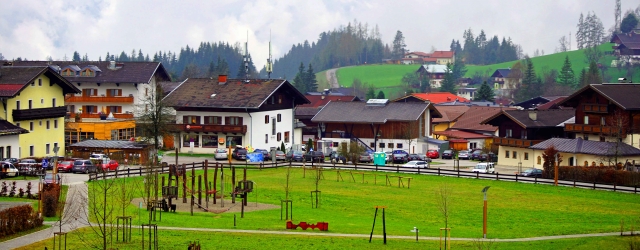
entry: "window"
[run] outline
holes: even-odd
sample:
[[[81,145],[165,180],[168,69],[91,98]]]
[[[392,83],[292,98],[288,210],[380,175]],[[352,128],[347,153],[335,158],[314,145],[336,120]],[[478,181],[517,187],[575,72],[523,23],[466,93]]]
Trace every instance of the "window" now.
[[[276,133],[276,118],[274,117],[272,117],[272,135],[275,135]]]
[[[32,122],[30,122],[30,131],[33,131],[34,129],[34,123]]]
[[[58,143],[54,143],[54,148],[53,146],[54,149],[58,147]]]
[[[32,109],[32,100],[28,100],[28,109]]]
[[[6,156],[7,158],[11,158],[11,146],[7,146],[6,149],[7,153],[6,151]]]
[[[271,96],[271,104],[275,104],[275,96]]]
[[[183,147],[190,147],[190,143],[192,142],[194,143],[194,147],[199,147],[199,136],[196,134],[185,134],[183,137]]]
[[[265,134],[265,143],[269,143],[268,142],[269,135],[267,134]]]
[[[279,131],[277,134],[277,141],[280,142],[282,138],[281,139],[281,134]]]
[[[48,119],[46,122],[46,128],[47,130],[50,129],[50,122]]]
[[[270,115],[265,115],[264,122],[265,120],[265,124],[269,124],[269,119],[270,121],[269,116]]]
[[[34,156],[34,146],[33,145],[29,147],[29,156]]]
[[[107,89],[107,92],[106,93],[107,97],[111,97],[122,96],[122,90],[120,89]]]
[[[31,82],[31,86],[35,86],[35,81],[33,82]]]
[[[205,116],[204,119],[204,124],[213,125],[222,125],[222,117],[220,116]]]
[[[529,159],[529,155],[528,152],[525,152],[524,155],[524,160],[528,160]]]
[[[376,146],[375,145],[372,141],[370,144],[371,149],[372,148]]]
[[[42,121],[39,121],[39,126],[42,126]]]
[[[106,109],[107,114],[110,113],[122,113],[122,106],[107,106],[107,111]]]
[[[16,101],[16,109],[19,110],[20,110],[20,101]]]
[[[97,89],[83,89],[82,92],[82,96],[88,97],[89,96],[97,96]]]
[[[513,158],[512,156],[513,159],[517,159],[517,153],[518,152],[514,151],[512,153]]]
[[[45,99],[41,98],[41,104],[44,104],[44,100]]]
[[[237,126],[243,125],[243,118],[241,117],[225,117],[225,124],[228,125],[239,125]]]
[[[20,123],[16,123],[16,126],[19,127],[20,127]]]
[[[589,124],[589,117],[585,115],[584,118],[584,123],[582,124]]]
[[[589,140],[589,138],[587,134],[584,134],[583,136],[583,140]]]
[[[281,104],[282,102],[282,95],[280,95],[282,94],[278,95],[278,104]]]
[[[512,138],[512,131],[513,133],[512,129],[506,129],[505,132],[505,138]]]
[[[506,150],[508,151],[505,151],[505,158],[509,158],[510,154],[510,151]]]
[[[46,155],[50,154],[50,144],[46,143],[48,144],[45,144],[45,154],[48,154]]]
[[[393,143],[388,143],[387,147],[388,145],[388,148],[393,148],[394,143],[393,145]]]
[[[148,88],[145,88],[145,96],[148,96]]]
[[[38,79],[38,86],[42,86],[42,79]]]
[[[600,135],[600,139],[599,137],[600,142],[605,142],[605,137],[601,136]]]
[[[339,143],[337,142],[333,142],[332,145],[332,147],[339,147]]]
[[[379,143],[379,147],[380,149],[384,149],[385,147],[385,143]]]
[[[96,106],[83,106],[83,110],[82,112],[86,114],[97,113],[98,111],[98,107]]]
[[[605,126],[606,125],[605,118],[606,117],[601,117],[601,122],[600,120],[601,124],[599,125]]]
[[[289,132],[287,131],[285,132],[284,133],[284,141],[285,143],[289,143]]]
[[[112,130],[111,139],[112,140],[129,140],[134,137],[135,137],[135,128],[124,128],[126,129],[122,129]]]
[[[540,165],[541,163],[541,156],[538,156],[537,159],[537,164]]]
[[[65,69],[62,73],[61,75],[64,76],[75,76],[75,72],[74,72],[70,69]]]
[[[56,98],[53,98],[52,101],[52,107],[56,107]]]
[[[237,145],[243,145],[242,136],[227,136],[226,143],[226,147],[232,146],[234,147]]]
[[[525,139],[526,141],[527,137],[527,131],[525,130],[521,130],[521,139]]]
[[[201,146],[205,147],[212,148],[217,148],[218,146],[218,136],[216,135],[203,135],[202,137],[203,145]]]
[[[401,143],[397,143],[396,146],[396,148],[403,148],[403,144]]]
[[[200,116],[183,116],[183,124],[201,124],[200,121]]]
[[[281,114],[277,114],[277,122],[281,122]]]

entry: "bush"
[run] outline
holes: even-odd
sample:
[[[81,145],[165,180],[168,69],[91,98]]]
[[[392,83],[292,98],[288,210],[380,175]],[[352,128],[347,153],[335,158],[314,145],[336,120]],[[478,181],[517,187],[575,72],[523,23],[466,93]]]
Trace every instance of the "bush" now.
[[[23,205],[0,211],[0,238],[6,236],[38,227],[42,225],[43,221],[33,209],[30,205]]]
[[[9,197],[14,197],[16,193],[16,183],[17,185],[16,181],[13,181],[12,184],[9,194]]]
[[[581,182],[592,182],[604,184],[627,186],[635,186],[640,185],[640,172],[635,172],[623,170],[617,170],[613,167],[605,166],[596,166],[594,164],[591,166],[561,166],[558,170],[558,178],[564,180],[575,180]]]
[[[34,199],[34,195],[31,192],[32,185],[31,182],[28,182],[26,189],[27,198],[32,199]]]
[[[24,194],[24,189],[22,188],[20,188],[18,193],[18,197],[23,198],[25,193]]]
[[[5,181],[3,181],[0,189],[0,196],[6,196],[8,191],[7,185]]]
[[[43,216],[48,217],[52,217],[56,216],[57,212],[59,195],[60,193],[60,186],[57,184],[49,184],[51,185],[47,185],[47,187],[43,193],[42,199],[43,209],[42,207],[43,212]]]

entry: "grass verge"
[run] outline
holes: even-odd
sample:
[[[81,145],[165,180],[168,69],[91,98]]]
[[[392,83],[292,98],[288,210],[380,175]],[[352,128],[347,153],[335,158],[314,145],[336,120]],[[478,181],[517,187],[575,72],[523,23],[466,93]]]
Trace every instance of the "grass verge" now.
[[[30,234],[36,232],[47,229],[51,227],[50,225],[42,225],[42,226],[25,231],[15,234],[0,238],[0,242],[5,242],[16,238]]]

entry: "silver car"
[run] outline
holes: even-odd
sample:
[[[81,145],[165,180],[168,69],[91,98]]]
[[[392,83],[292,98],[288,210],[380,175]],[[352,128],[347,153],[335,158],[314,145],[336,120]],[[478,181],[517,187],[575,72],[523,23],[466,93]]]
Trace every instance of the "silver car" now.
[[[228,159],[228,155],[226,150],[224,149],[220,149],[220,148],[215,150],[214,158],[217,160],[224,160]]]
[[[458,159],[462,159],[469,160],[470,158],[469,151],[465,150],[462,150],[458,152]]]
[[[276,151],[275,155],[276,161],[284,161],[286,160],[286,156],[284,152],[282,151]]]

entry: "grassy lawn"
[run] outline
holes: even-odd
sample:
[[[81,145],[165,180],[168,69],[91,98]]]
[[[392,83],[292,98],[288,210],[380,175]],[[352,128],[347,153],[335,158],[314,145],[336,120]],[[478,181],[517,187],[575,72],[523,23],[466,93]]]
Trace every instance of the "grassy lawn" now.
[[[318,87],[317,91],[322,91],[323,89],[327,89],[331,88],[326,76],[326,71],[322,71],[317,73],[316,74],[316,78]]]
[[[384,176],[378,176],[375,184],[372,175],[365,175],[365,184],[361,183],[362,176],[353,174],[357,183],[349,182],[352,178],[347,171],[341,171],[344,182],[336,182],[337,172],[326,170],[318,188],[322,191],[321,208],[311,209],[310,191],[314,190],[313,171],[307,171],[304,179],[302,169],[293,168],[290,181],[294,212],[294,222],[304,221],[311,223],[325,221],[329,223],[330,233],[344,233],[365,234],[370,232],[375,205],[388,206],[386,213],[387,234],[412,236],[409,230],[415,226],[421,229],[422,236],[439,236],[439,229],[445,225],[438,208],[437,191],[444,183],[451,189],[449,225],[452,229],[452,237],[480,237],[482,230],[482,188],[489,185],[488,238],[512,238],[620,231],[620,220],[635,221],[637,229],[640,224],[638,218],[640,206],[637,195],[566,187],[447,177],[389,173],[396,176],[413,177],[410,189],[397,187],[397,179],[391,179],[392,186],[384,186]],[[250,196],[249,203],[255,202],[256,192],[259,202],[279,205],[284,196],[285,169],[249,170],[247,179],[255,181],[257,188]],[[234,213],[220,213],[197,212],[192,216],[184,212],[164,213],[159,226],[211,228],[233,228]],[[247,212],[244,219],[238,218],[237,229],[284,230],[285,222],[280,220],[280,209]],[[126,213],[132,216],[134,225],[144,220],[147,212],[130,205]],[[230,171],[225,170],[225,179],[230,180]],[[141,177],[130,179],[142,182]],[[241,176],[242,171],[238,171],[236,175]],[[226,191],[232,186],[227,184]],[[213,170],[208,175],[213,177]],[[90,186],[96,185],[91,181]]]
[[[186,249],[189,243],[198,241],[203,249],[373,249],[439,249],[440,241],[421,240],[419,241],[402,239],[388,239],[386,247],[381,238],[374,238],[370,244],[367,238],[331,237],[295,235],[255,234],[188,231],[178,231],[158,230],[159,249]],[[485,247],[490,244],[492,249],[514,249],[518,250],[539,249],[613,249],[629,249],[629,243],[633,241],[640,242],[640,237],[599,237],[523,242],[501,242],[485,243]],[[71,233],[67,238],[67,248],[72,249],[82,249],[98,245],[100,241],[90,230],[85,228]],[[111,248],[116,249],[141,249],[141,237],[140,230],[134,229],[132,233],[132,241],[128,243],[115,243]],[[451,249],[479,249],[476,242],[470,241],[451,241]],[[52,250],[53,238],[16,249],[43,249],[47,247]],[[79,239],[80,234],[84,234],[85,238]]]

